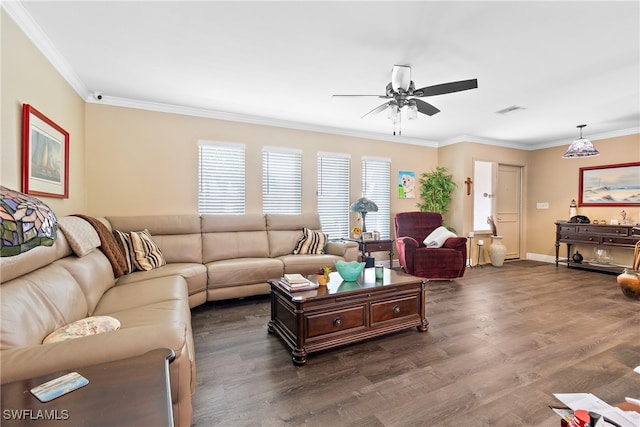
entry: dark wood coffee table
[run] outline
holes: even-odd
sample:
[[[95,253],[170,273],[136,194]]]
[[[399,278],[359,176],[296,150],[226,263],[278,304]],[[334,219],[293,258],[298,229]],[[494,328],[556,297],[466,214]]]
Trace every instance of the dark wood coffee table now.
[[[169,349],[157,349],[140,356],[91,366],[72,369],[27,380],[4,384],[1,387],[2,426],[44,425],[77,427],[86,426],[114,427],[137,426],[174,426],[169,379],[168,365],[175,357],[175,353]],[[87,378],[90,384],[45,403],[41,402],[29,392],[31,388],[74,370]]]
[[[374,267],[365,270],[357,282],[344,282],[337,272],[331,273],[329,284],[310,291],[290,292],[280,285],[279,279],[270,280],[271,290],[271,319],[268,325],[268,331],[280,337],[292,350],[293,364],[304,365],[309,354],[415,327],[422,332],[427,331],[429,324],[425,315],[426,295],[426,283],[424,279],[385,268],[383,279],[376,280]],[[310,276],[310,280],[315,280],[315,276]]]

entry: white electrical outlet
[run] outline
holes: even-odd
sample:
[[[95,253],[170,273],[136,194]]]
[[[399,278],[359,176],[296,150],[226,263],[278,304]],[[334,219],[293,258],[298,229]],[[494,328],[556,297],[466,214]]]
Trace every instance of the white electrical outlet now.
[[[549,209],[549,203],[547,202],[539,202],[537,203],[536,204],[536,208],[539,209]]]

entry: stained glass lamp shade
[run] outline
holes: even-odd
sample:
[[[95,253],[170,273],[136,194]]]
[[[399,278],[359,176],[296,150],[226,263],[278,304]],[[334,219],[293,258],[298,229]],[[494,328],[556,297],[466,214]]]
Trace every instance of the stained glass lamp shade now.
[[[378,212],[378,207],[374,202],[369,199],[362,197],[357,200],[351,204],[350,209],[351,211],[360,213],[362,216],[362,231],[366,233],[365,217],[368,212]]]
[[[567,151],[562,157],[565,158],[574,158],[596,156],[600,154],[589,139],[583,138],[582,133],[582,128],[586,127],[586,125],[579,125],[576,127],[580,129],[580,137],[572,142]]]
[[[38,246],[52,246],[56,237],[57,229],[57,218],[54,212],[43,202],[28,195],[0,186],[0,231],[1,235],[0,244],[0,253],[1,257],[17,255]]]

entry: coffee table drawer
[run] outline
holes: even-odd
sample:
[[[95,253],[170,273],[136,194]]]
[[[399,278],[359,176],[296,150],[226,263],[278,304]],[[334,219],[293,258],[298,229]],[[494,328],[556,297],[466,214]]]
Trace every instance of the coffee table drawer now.
[[[371,321],[372,325],[376,323],[383,322],[409,316],[419,316],[419,299],[417,295],[380,302],[375,302],[371,304]]]
[[[359,306],[351,307],[315,315],[309,315],[307,319],[308,338],[315,337],[348,329],[365,326],[365,304]]]

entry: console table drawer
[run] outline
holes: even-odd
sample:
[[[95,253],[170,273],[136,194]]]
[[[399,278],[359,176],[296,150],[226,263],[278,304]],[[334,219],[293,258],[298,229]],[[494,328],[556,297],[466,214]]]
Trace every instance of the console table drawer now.
[[[629,231],[629,227],[604,226],[597,226],[584,225],[578,226],[576,228],[577,233],[594,234],[616,235],[619,236],[628,236]]]
[[[604,244],[617,245],[623,245],[627,246],[635,244],[635,240],[627,237],[613,237],[603,236],[602,239],[602,243]]]
[[[372,325],[377,323],[409,316],[417,316],[419,312],[419,300],[418,296],[410,296],[406,297],[382,302],[376,302],[371,304],[371,321]]]
[[[560,235],[560,241],[576,242],[577,243],[581,242],[593,244],[601,244],[602,242],[603,236],[599,236],[590,234],[580,234],[577,233],[573,234],[564,234]]]
[[[307,316],[307,329],[309,338],[353,328],[365,326],[365,305],[361,305],[314,315]]]

